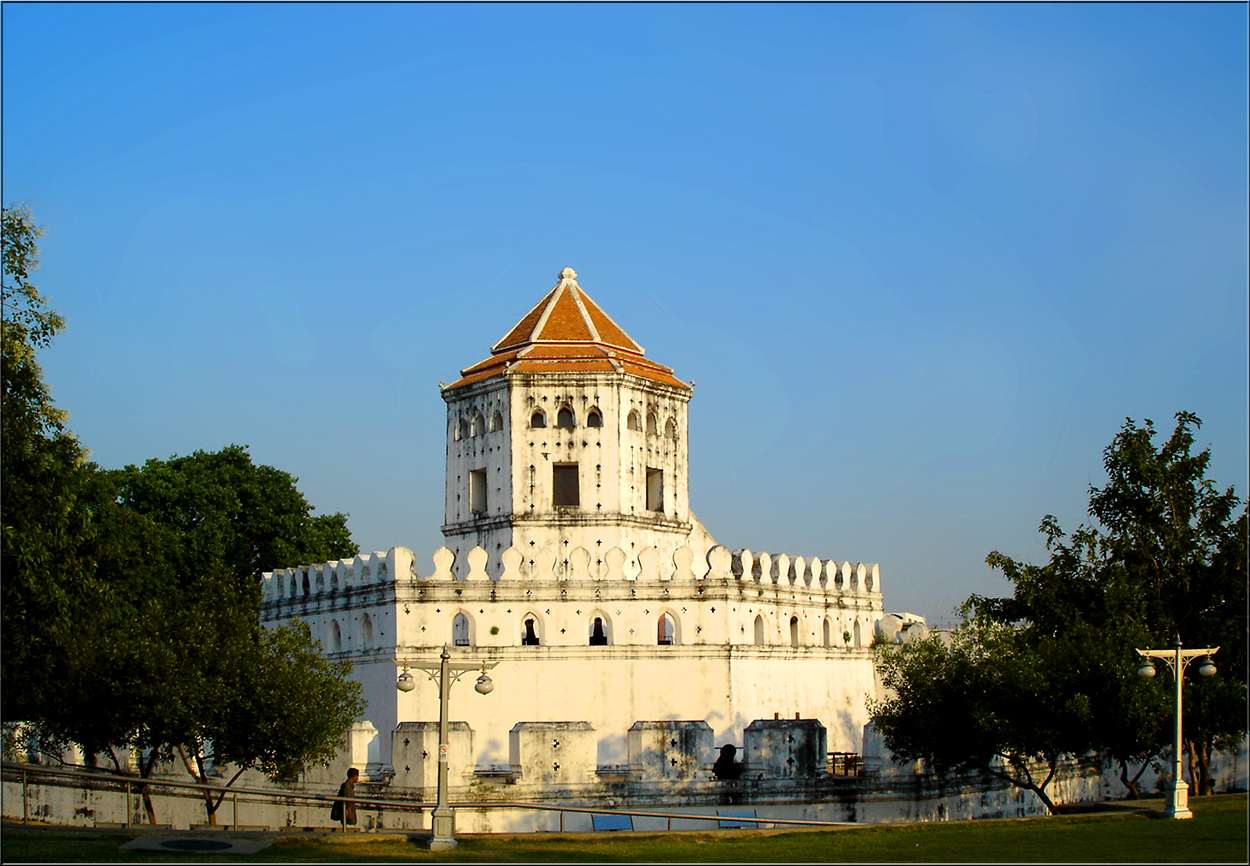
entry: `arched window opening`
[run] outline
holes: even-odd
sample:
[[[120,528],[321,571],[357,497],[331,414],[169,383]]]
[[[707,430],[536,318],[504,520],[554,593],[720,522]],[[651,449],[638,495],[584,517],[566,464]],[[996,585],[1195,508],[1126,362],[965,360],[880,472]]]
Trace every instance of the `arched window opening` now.
[[[671,418],[667,420],[665,427],[665,434],[666,438],[677,439],[677,429],[675,421]]]
[[[502,420],[502,414],[498,411],[496,411],[492,414],[489,428],[491,432],[501,430],[503,425]]]
[[[860,622],[857,618],[853,627],[853,645],[856,647],[862,647],[861,628]]]
[[[642,429],[639,413],[635,410],[631,410],[627,417],[627,429],[634,431],[641,431]]]
[[[480,413],[478,413],[473,416],[471,431],[471,436],[475,437],[482,435],[486,432],[484,416]]]
[[[454,437],[457,441],[467,437],[469,433],[468,422],[462,418],[457,421],[456,425]]]
[[[647,414],[646,423],[646,432],[651,435],[656,435],[658,432],[658,419],[654,412]]]
[[[303,595],[308,596],[310,593],[310,583],[308,574],[305,571],[302,575],[302,587]]]
[[[530,428],[546,428],[545,414],[540,410],[535,410],[531,416],[530,421]]]
[[[373,627],[370,617],[366,614],[363,619],[361,631],[360,644],[361,651],[367,651],[373,649]]]
[[[602,618],[597,616],[592,619],[589,641],[589,645],[594,646],[604,646],[608,645],[608,637],[606,627]]]
[[[463,613],[459,613],[454,617],[452,631],[453,645],[458,646],[471,646],[470,637],[469,620]]]
[[[342,652],[342,641],[341,630],[337,620],[332,620],[331,626],[330,645],[329,651],[332,653],[338,653]]]
[[[538,633],[536,619],[531,616],[524,618],[521,642],[523,646],[540,646],[540,637]]]
[[[763,646],[765,642],[764,637],[764,621],[762,615],[756,615],[754,622],[754,644],[757,646]]]
[[[792,647],[797,647],[800,645],[799,636],[799,621],[796,615],[790,618],[790,642]]]
[[[670,614],[664,613],[657,619],[657,645],[673,645],[675,642],[675,635],[674,622]]]
[[[603,426],[602,415],[595,409],[590,409],[587,415],[586,427],[596,428],[600,428]]]
[[[575,424],[574,414],[570,408],[566,406],[562,406],[558,411],[557,416],[557,422],[556,426],[559,428],[573,428]]]
[[[831,624],[827,616],[822,623],[822,646],[827,647],[831,647]]]

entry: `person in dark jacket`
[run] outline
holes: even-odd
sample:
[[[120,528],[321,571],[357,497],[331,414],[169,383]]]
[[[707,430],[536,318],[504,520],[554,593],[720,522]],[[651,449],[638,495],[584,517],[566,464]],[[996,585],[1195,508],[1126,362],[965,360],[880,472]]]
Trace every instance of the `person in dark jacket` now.
[[[355,786],[359,777],[359,771],[355,768],[349,768],[346,779],[340,786],[337,793],[335,802],[331,810],[330,819],[337,822],[343,827],[349,824],[356,825],[357,819],[355,805],[353,799]]]
[[[740,778],[744,769],[744,764],[735,761],[737,748],[730,743],[722,746],[720,755],[711,769],[717,778],[722,780]]]

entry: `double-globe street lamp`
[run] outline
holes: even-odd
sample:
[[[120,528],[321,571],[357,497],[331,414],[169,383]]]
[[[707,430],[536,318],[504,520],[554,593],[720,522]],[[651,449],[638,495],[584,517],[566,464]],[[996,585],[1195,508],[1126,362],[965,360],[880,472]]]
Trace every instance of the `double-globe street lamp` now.
[[[1156,675],[1155,664],[1149,659],[1156,658],[1162,659],[1173,672],[1175,680],[1174,761],[1173,782],[1168,797],[1168,804],[1163,813],[1164,818],[1181,819],[1193,818],[1193,814],[1187,807],[1188,787],[1182,776],[1182,690],[1185,669],[1196,657],[1204,659],[1197,672],[1207,678],[1216,673],[1216,668],[1209,657],[1218,652],[1219,647],[1184,650],[1178,635],[1171,650],[1135,650],[1144,658],[1137,672],[1143,678],[1150,678]]]
[[[429,848],[433,850],[446,850],[458,847],[454,836],[454,811],[448,802],[448,775],[449,757],[448,734],[448,702],[450,686],[467,672],[481,670],[474,689],[480,694],[487,695],[495,686],[486,672],[496,666],[498,662],[451,662],[448,650],[444,644],[439,662],[402,662],[404,669],[397,679],[396,688],[402,692],[411,692],[416,686],[409,667],[424,672],[438,685],[440,698],[437,800],[431,822],[432,835]]]

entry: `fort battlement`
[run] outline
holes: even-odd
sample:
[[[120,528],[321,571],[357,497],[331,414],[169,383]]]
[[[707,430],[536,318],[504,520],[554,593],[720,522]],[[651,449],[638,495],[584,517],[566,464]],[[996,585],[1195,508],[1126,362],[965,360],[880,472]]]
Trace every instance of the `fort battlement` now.
[[[792,589],[808,597],[817,593],[840,598],[880,598],[879,565],[740,550],[732,551],[718,544],[702,560],[688,547],[679,548],[668,562],[652,547],[638,552],[638,568],[631,568],[626,554],[615,546],[597,560],[584,548],[575,548],[562,560],[549,545],[532,552],[509,548],[500,555],[500,577],[491,577],[489,554],[479,546],[468,552],[466,573],[459,577],[455,553],[444,546],[433,553],[433,570],[426,574],[419,573],[413,551],[403,547],[324,563],[276,570],[262,574],[265,603],[303,600],[401,582],[458,582],[466,592],[471,585],[522,582],[529,584],[582,582],[623,583],[693,583],[721,581],[756,585],[778,590]]]

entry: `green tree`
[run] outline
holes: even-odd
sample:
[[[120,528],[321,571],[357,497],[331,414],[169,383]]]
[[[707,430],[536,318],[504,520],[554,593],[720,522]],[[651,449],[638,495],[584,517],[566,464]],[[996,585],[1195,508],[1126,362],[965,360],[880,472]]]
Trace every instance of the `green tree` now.
[[[74,632],[71,611],[89,591],[93,571],[92,516],[104,500],[86,452],[65,426],[66,413],[55,406],[36,357],[39,349],[47,346],[64,325],[61,316],[49,307],[30,279],[39,266],[38,240],[43,231],[34,224],[28,206],[3,207],[3,315],[0,319],[0,492],[0,558],[3,629],[0,639],[0,678],[3,682],[3,713],[5,719],[37,718],[45,685],[56,680],[64,661],[63,647]]]
[[[1232,487],[1222,490],[1209,477],[1210,449],[1194,452],[1195,434],[1202,422],[1192,413],[1180,412],[1172,435],[1158,445],[1152,421],[1139,425],[1129,418],[1103,453],[1107,484],[1090,488],[1089,512],[1095,524],[1078,527],[1069,540],[1051,515],[1042,522],[1051,561],[1041,566],[1020,563],[995,550],[986,560],[1012,581],[1013,597],[1002,599],[971,598],[968,606],[979,616],[1020,627],[1034,642],[1088,640],[1090,657],[1100,660],[1102,688],[1097,691],[1091,723],[1097,728],[1099,753],[1119,767],[1122,781],[1136,795],[1136,781],[1149,761],[1170,745],[1172,702],[1166,677],[1145,683],[1130,674],[1138,660],[1133,648],[1166,647],[1179,635],[1190,646],[1220,646],[1218,678],[1186,685],[1184,727],[1198,793],[1209,791],[1210,750],[1239,742],[1246,734],[1247,559],[1246,554],[1246,512]]]
[[[1090,513],[1096,522],[1067,535],[1049,514],[1040,525],[1051,558],[1043,566],[1019,562],[995,550],[986,559],[1013,584],[1013,595],[1003,598],[971,597],[962,608],[966,621],[948,648],[939,642],[883,649],[880,671],[892,695],[869,708],[887,746],[902,758],[923,758],[937,771],[973,769],[994,772],[993,758],[1012,770],[1012,783],[1034,791],[1050,806],[1045,790],[1049,775],[1039,780],[1025,772],[1033,761],[1053,771],[1058,757],[1096,751],[1104,761],[1118,765],[1122,781],[1133,793],[1144,767],[1170,745],[1172,701],[1164,676],[1145,683],[1135,676],[1138,659],[1133,648],[1166,647],[1180,633],[1189,646],[1220,646],[1221,677],[1185,685],[1185,724],[1192,775],[1200,792],[1208,791],[1210,750],[1237,744],[1246,734],[1246,512],[1231,487],[1221,492],[1207,476],[1210,450],[1192,453],[1198,417],[1179,412],[1175,432],[1157,447],[1152,423],[1127,421],[1103,454],[1109,483],[1090,489]]]
[[[870,702],[869,713],[887,748],[901,761],[921,760],[938,775],[979,771],[1034,793],[1053,814],[1057,811],[1048,789],[1065,754],[1083,754],[1091,745],[1088,723],[1091,712],[1091,696],[1080,687],[1065,657],[1068,647],[1052,646],[1040,651],[1030,645],[1018,629],[984,620],[972,620],[949,634],[949,643],[937,634],[927,640],[878,648],[878,667],[888,698]]]
[[[149,778],[158,764],[180,758],[203,781],[207,746],[238,775],[251,766],[279,780],[332,757],[351,722],[364,708],[359,685],[346,679],[351,665],[326,661],[304,627],[264,630],[259,623],[259,572],[279,566],[353,556],[357,552],[342,514],[316,516],[288,473],[254,463],[241,445],[109,472],[96,467],[65,424],[66,414],[54,405],[36,356],[65,325],[30,280],[38,265],[38,229],[26,206],[3,209],[3,317],[0,321],[3,380],[0,451],[2,604],[3,717],[7,736],[17,723],[52,750],[74,742],[90,755],[108,753],[120,773],[119,749],[141,748],[141,777]],[[204,798],[211,821],[222,799],[220,795]],[[150,820],[156,816],[145,793]]]
[[[311,506],[296,486],[297,479],[274,467],[254,464],[245,446],[232,445],[215,452],[197,451],[190,455],[147,460],[142,467],[128,466],[117,473],[120,503],[176,533],[180,540],[172,563],[180,580],[189,580],[209,563],[217,563],[240,578],[259,578],[262,572],[290,565],[352,557],[360,551],[351,539],[345,514],[313,515]]]

